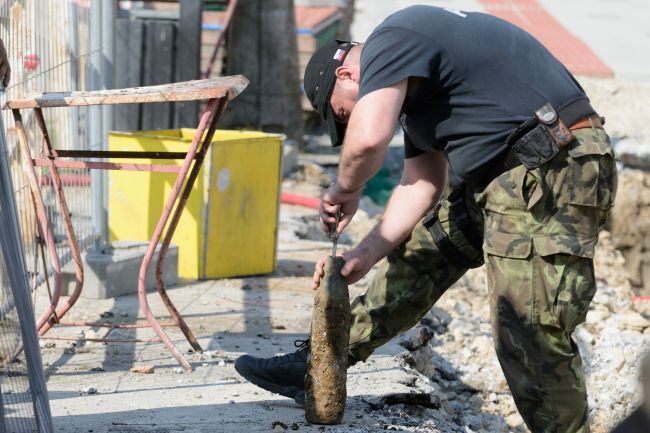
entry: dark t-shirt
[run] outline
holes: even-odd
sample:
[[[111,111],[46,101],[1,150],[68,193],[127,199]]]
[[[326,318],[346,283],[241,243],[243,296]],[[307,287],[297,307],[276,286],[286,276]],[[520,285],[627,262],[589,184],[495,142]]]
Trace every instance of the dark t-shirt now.
[[[483,13],[458,11],[430,6],[413,6],[392,14],[371,33],[362,50],[359,98],[378,89],[392,85],[408,77],[422,77],[414,92],[406,99],[400,120],[405,136],[406,158],[428,151],[444,151],[455,174],[466,180],[479,181],[488,176],[494,163],[506,150],[505,140],[511,131],[533,115],[535,111],[548,101],[557,109],[577,99],[587,98],[581,87],[561,63],[538,41],[523,30],[503,20]]]

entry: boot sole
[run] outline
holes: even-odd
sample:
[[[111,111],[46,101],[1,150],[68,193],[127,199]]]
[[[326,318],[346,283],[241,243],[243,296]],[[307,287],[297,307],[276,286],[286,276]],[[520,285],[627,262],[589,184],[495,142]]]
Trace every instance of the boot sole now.
[[[305,397],[304,390],[296,387],[278,385],[265,379],[261,378],[256,375],[245,365],[235,362],[235,370],[243,377],[255,385],[274,394],[278,394],[285,397],[293,399],[300,406],[304,407]]]

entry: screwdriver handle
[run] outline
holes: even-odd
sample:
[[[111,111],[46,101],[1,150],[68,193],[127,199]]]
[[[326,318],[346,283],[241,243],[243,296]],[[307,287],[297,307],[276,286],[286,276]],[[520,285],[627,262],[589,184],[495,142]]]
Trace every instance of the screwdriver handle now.
[[[328,236],[331,241],[333,241],[337,240],[339,236],[337,230],[338,224],[340,220],[341,216],[341,211],[340,206],[336,214],[336,223],[333,224],[329,224],[329,231]]]

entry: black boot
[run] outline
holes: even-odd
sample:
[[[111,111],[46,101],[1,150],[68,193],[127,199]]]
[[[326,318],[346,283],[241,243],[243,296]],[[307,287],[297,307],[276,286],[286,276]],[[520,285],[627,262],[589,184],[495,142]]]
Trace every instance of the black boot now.
[[[293,353],[267,358],[259,358],[248,355],[244,355],[238,358],[235,363],[235,368],[238,373],[252,383],[266,390],[295,400],[297,404],[304,406],[305,395],[304,390],[304,382],[307,370],[307,361],[310,345],[308,340],[297,340],[293,343],[299,349]]]

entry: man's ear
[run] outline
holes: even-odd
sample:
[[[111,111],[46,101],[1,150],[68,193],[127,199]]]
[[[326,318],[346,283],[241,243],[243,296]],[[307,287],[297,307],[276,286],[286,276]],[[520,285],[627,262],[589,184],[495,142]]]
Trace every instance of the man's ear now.
[[[353,72],[352,71],[349,67],[345,65],[341,65],[335,70],[335,74],[338,80],[339,79],[344,80],[348,80],[352,79]]]

